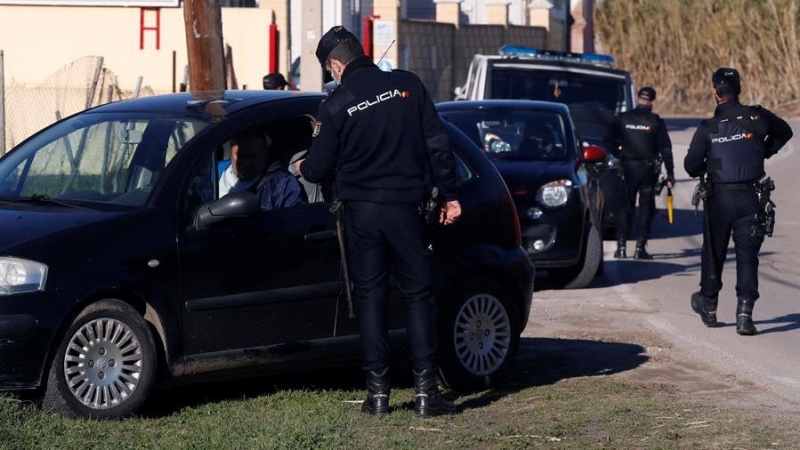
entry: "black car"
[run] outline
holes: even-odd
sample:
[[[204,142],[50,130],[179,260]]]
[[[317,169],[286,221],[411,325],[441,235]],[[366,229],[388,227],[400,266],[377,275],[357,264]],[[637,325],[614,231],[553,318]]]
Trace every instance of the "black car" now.
[[[523,246],[538,268],[546,268],[555,282],[569,288],[582,288],[587,286],[602,267],[603,260],[601,222],[604,203],[599,181],[606,159],[606,154],[601,148],[594,146],[583,147],[577,135],[567,106],[557,103],[514,100],[486,100],[438,103],[437,108],[443,118],[455,125],[477,144],[484,148],[484,152],[499,170],[515,201],[521,226]]]
[[[350,318],[342,292],[337,236],[325,186],[305,185],[309,203],[263,213],[253,194],[237,193],[218,198],[218,181],[234,135],[255,131],[270,136],[272,158],[284,165],[310,146],[320,94],[256,91],[227,91],[204,95],[174,94],[108,104],[69,117],[39,132],[0,158],[0,390],[42,389],[44,406],[67,414],[96,417],[116,417],[131,414],[143,404],[158,376],[167,382],[242,377],[275,372],[358,362],[357,321]],[[451,227],[430,231],[436,260],[436,288],[440,304],[440,352],[444,378],[454,387],[473,387],[496,381],[508,370],[530,313],[534,268],[522,247],[514,204],[498,173],[476,146],[451,125],[447,125],[462,185],[463,220]],[[402,338],[404,310],[395,290],[387,319],[393,338]]]

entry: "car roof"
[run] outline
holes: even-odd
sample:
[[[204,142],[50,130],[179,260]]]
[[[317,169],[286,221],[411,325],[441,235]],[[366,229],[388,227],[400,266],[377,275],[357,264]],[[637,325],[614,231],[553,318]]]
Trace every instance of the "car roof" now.
[[[475,109],[506,108],[525,109],[547,112],[569,114],[569,109],[565,104],[552,102],[529,100],[496,99],[492,100],[465,100],[441,102],[436,104],[436,108],[440,112],[457,111]]]
[[[581,69],[607,73],[628,78],[630,78],[630,73],[623,70],[610,67],[604,64],[596,64],[571,60],[519,56],[497,55],[482,55],[478,54],[473,58],[484,60],[493,64],[501,63],[505,63],[525,65],[530,65],[532,69],[538,66],[555,66],[567,69]]]
[[[192,113],[200,115],[209,114],[214,114],[214,109],[221,107],[220,114],[225,115],[231,114],[255,104],[275,102],[293,98],[323,98],[324,94],[320,92],[310,92],[263,90],[227,90],[219,91],[185,92],[159,95],[119,101],[106,104],[94,108],[88,112],[95,113],[132,113],[151,112],[181,114]]]

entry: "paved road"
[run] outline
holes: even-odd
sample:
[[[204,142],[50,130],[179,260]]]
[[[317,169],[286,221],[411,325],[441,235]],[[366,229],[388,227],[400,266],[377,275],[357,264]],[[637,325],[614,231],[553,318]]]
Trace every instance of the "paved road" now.
[[[669,342],[677,350],[744,380],[751,382],[766,392],[790,402],[800,402],[800,169],[800,137],[795,137],[780,153],[767,162],[767,172],[775,181],[777,189],[772,193],[777,205],[777,220],[774,237],[766,239],[761,251],[760,285],[761,299],[756,303],[754,318],[759,334],[753,337],[738,336],[735,332],[735,262],[731,243],[723,277],[723,288],[718,309],[718,317],[722,325],[716,328],[706,328],[689,306],[690,294],[698,289],[702,217],[701,211],[696,216],[689,202],[695,182],[683,171],[683,160],[699,119],[675,118],[667,120],[675,156],[677,185],[675,190],[675,224],[669,225],[664,217],[665,197],[656,200],[660,216],[654,222],[653,238],[648,248],[656,258],[653,262],[619,261],[612,259],[615,242],[605,241],[606,278],[615,293],[629,302],[653,305],[644,319],[645,326]],[[796,136],[800,133],[800,120],[791,120]]]

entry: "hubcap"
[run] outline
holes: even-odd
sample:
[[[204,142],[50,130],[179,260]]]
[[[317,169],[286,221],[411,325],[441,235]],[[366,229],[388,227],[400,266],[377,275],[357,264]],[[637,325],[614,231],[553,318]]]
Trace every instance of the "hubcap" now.
[[[454,331],[454,340],[456,352],[461,363],[468,371],[476,375],[486,375],[491,374],[499,368],[507,357],[511,342],[511,327],[509,315],[500,300],[491,294],[476,294],[465,302],[457,314]]]
[[[140,342],[131,329],[125,323],[109,318],[99,318],[86,324],[76,331],[69,341],[64,360],[64,372],[67,385],[74,397],[88,407],[95,409],[106,409],[115,407],[126,401],[133,394],[141,379],[143,359]]]

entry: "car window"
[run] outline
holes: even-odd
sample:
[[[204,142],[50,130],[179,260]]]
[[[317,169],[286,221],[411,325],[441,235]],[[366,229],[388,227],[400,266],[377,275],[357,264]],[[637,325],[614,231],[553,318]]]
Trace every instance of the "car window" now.
[[[461,111],[450,111],[441,113],[446,119],[457,127],[482,149],[491,160],[531,161],[562,161],[573,157],[565,138],[565,124],[560,114],[525,110],[514,110],[502,108],[486,108]]]
[[[548,70],[534,70],[522,68],[502,67],[494,67],[492,71],[490,99],[524,99],[557,102],[566,104],[571,108],[580,107],[605,110],[612,114],[623,112],[627,109],[627,84],[622,80],[583,73]]]
[[[206,122],[196,118],[137,114],[122,114],[86,113],[63,121],[37,135],[17,148],[0,162],[0,197],[18,197],[47,196],[53,198],[78,200],[100,205],[141,206],[146,202],[159,178],[174,157],[197,132],[206,126]]]
[[[229,135],[220,137],[224,142],[210,146],[207,158],[192,175],[186,195],[186,212],[191,215],[201,205],[218,199],[230,193],[245,190],[258,194],[263,210],[294,208],[305,204],[323,202],[326,198],[323,187],[305,181],[293,172],[292,163],[304,155],[311,144],[313,128],[313,117],[303,115],[254,124],[242,129],[232,130]]]

